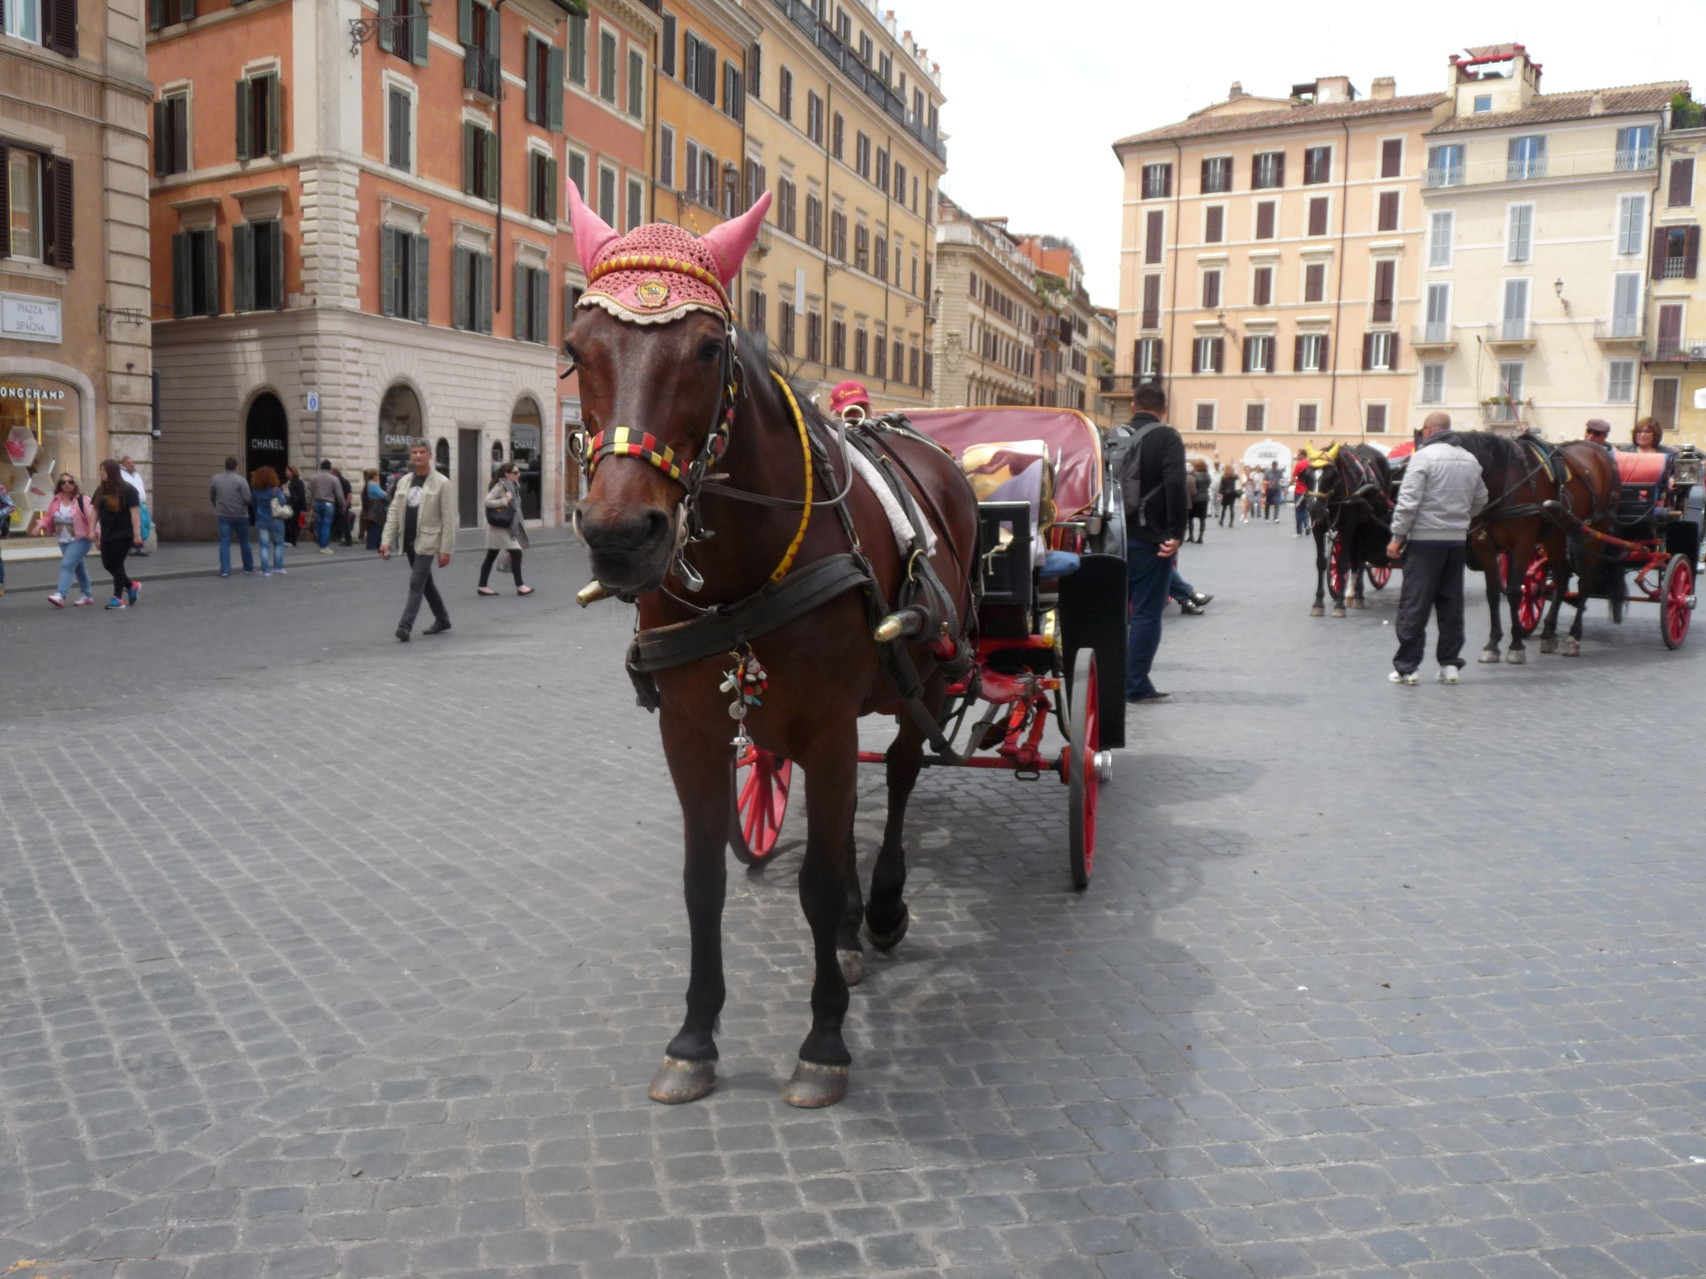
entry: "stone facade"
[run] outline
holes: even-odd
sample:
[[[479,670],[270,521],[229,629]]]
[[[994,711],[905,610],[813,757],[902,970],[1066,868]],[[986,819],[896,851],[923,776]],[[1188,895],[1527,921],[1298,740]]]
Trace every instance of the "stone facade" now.
[[[936,231],[939,310],[934,332],[936,381],[933,393],[936,406],[1027,405],[1036,403],[1037,334],[1041,320],[1032,264],[1000,220],[975,219],[944,196],[941,201],[941,222]]]

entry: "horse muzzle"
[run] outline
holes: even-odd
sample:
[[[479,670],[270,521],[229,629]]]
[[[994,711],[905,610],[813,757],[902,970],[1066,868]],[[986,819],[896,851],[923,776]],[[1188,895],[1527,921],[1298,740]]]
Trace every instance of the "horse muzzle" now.
[[[576,509],[575,524],[581,539],[588,549],[595,578],[612,593],[632,595],[656,589],[665,579],[676,544],[676,518],[671,512],[659,507],[611,508],[584,502]]]

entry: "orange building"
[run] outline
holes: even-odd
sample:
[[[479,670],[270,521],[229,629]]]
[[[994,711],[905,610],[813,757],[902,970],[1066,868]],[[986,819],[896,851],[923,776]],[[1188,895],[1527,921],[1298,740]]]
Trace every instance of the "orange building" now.
[[[572,179],[611,225],[632,226],[650,218],[649,150],[655,110],[650,72],[663,22],[646,4],[601,0],[582,13],[575,0],[439,0],[377,0],[352,20],[325,7],[272,0],[175,0],[155,5],[147,55],[154,85],[153,276],[162,432],[156,451],[156,515],[167,537],[205,537],[213,528],[205,481],[233,453],[248,471],[262,464],[312,466],[323,456],[347,473],[401,467],[410,436],[425,435],[456,484],[463,525],[479,523],[478,499],[499,459],[522,465],[526,518],[556,524],[575,485],[564,464],[563,423],[578,413],[573,380],[557,381],[563,322],[583,282],[567,225],[562,183]]]
[[[756,163],[747,162],[746,118],[750,63],[761,32],[760,23],[732,0],[675,0],[663,10],[656,83],[658,125],[653,164],[653,217],[701,233],[749,207],[760,191]]]

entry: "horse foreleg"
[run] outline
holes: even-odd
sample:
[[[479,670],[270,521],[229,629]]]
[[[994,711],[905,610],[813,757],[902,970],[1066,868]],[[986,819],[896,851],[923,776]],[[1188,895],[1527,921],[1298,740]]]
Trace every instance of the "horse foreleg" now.
[[[1580,643],[1583,631],[1583,621],[1586,602],[1586,584],[1589,579],[1585,573],[1578,578],[1585,584],[1578,592],[1574,608],[1574,618],[1567,638],[1560,646],[1560,655],[1570,657],[1580,656]]]
[[[846,902],[846,881],[854,854],[852,832],[856,801],[857,731],[851,717],[820,734],[813,742],[809,757],[800,761],[805,771],[808,826],[806,851],[799,875],[799,897],[812,934],[815,967],[811,999],[812,1028],[802,1044],[796,1069],[783,1091],[783,1100],[794,1106],[813,1108],[834,1104],[845,1095],[851,1059],[841,1032],[849,1001],[848,987],[837,956],[839,930]]]
[[[1349,603],[1350,607],[1356,609],[1366,609],[1364,594],[1364,582],[1366,567],[1364,563],[1359,560],[1354,568],[1353,581],[1353,593]]]
[[[1485,595],[1489,611],[1490,625],[1488,641],[1477,660],[1482,663],[1496,663],[1500,661],[1503,635],[1500,618],[1503,590],[1498,579],[1497,567],[1483,572]],[[1488,562],[1478,549],[1477,554],[1483,563]],[[1492,561],[1496,565],[1497,561],[1494,557]]]
[[[908,802],[922,767],[924,736],[907,715],[900,718],[899,731],[885,756],[888,797],[888,809],[881,849],[872,872],[870,899],[866,911],[866,923],[871,942],[880,950],[890,950],[904,938],[909,925],[909,912],[903,896],[906,874],[904,826]],[[930,699],[932,713],[939,713],[940,693]]]
[[[1324,602],[1328,560],[1325,544],[1325,535],[1319,528],[1314,531],[1316,549],[1317,586],[1310,616],[1315,617],[1325,616]]]
[[[715,1085],[715,1064],[719,1055],[713,1037],[726,994],[721,941],[721,922],[726,892],[726,849],[733,812],[733,786],[727,749],[703,741],[686,726],[667,718],[662,726],[665,751],[683,812],[685,831],[684,892],[690,931],[690,974],[686,997],[687,1015],[678,1033],[671,1041],[647,1092],[653,1100],[671,1104],[692,1101],[709,1093]]]
[[[1568,569],[1553,570],[1555,579],[1553,589],[1548,600],[1540,647],[1543,653],[1551,653],[1558,649],[1557,632],[1557,622],[1567,589],[1570,576]]]

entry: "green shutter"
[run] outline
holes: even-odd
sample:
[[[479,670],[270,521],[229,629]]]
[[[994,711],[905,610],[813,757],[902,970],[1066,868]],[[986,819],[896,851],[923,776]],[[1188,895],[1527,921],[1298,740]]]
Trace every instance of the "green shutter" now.
[[[385,316],[392,316],[396,314],[397,233],[393,227],[380,226],[380,313]]]
[[[148,7],[148,25],[150,30],[158,32],[166,23],[166,0],[149,0]]]
[[[428,62],[430,39],[429,17],[417,11],[409,18],[410,44],[409,42],[410,60],[416,66],[426,66]]]
[[[546,159],[545,172],[545,180],[546,186],[544,207],[547,221],[556,223],[558,213],[559,162],[553,157]]]
[[[237,312],[245,312],[254,310],[254,227],[246,223],[234,225],[232,229],[233,297],[233,309]]]
[[[251,97],[248,80],[240,79],[236,84],[236,157],[240,162],[250,159],[252,154],[251,143],[253,132],[251,124]]]
[[[564,50],[553,47],[548,52],[547,83],[545,87],[547,116],[545,123],[553,131],[562,131],[564,123],[564,95],[565,59]]]
[[[526,119],[533,123],[543,123],[543,114],[540,107],[543,88],[537,73],[537,59],[535,51],[539,42],[531,34],[527,34],[524,39],[525,102],[524,113]]]
[[[197,313],[211,315],[220,315],[219,242],[216,230],[209,229],[198,233],[200,237],[200,249],[202,253],[206,286],[206,297],[199,300],[202,304]]]
[[[428,307],[430,276],[429,240],[425,237],[417,235],[410,237],[410,254],[412,270],[411,319],[423,323],[428,323]]]
[[[513,269],[512,307],[514,327],[514,337],[519,341],[530,341],[534,338],[530,331],[532,309],[524,304],[527,296],[528,270],[522,263],[516,262]]]
[[[549,277],[545,271],[532,271],[532,292],[530,298],[533,314],[533,340],[543,344],[549,344]]]
[[[473,9],[472,0],[458,0],[458,40],[465,45],[471,45],[473,41]]]
[[[487,8],[485,27],[485,51],[495,63],[500,59],[501,49],[501,26],[500,11],[495,8]]]
[[[463,139],[462,191],[467,194],[475,193],[475,174],[474,125],[464,120],[462,127]]]
[[[271,249],[269,267],[271,277],[273,305],[277,309],[284,309],[286,301],[284,291],[284,223],[280,220],[272,222],[273,232],[270,238]]]
[[[191,233],[182,232],[172,235],[172,261],[173,317],[182,317],[191,314],[192,266],[193,243]]]
[[[154,130],[153,171],[155,176],[165,176],[169,171],[169,153],[171,148],[170,121],[165,98],[153,102],[153,126]]]
[[[469,251],[456,246],[453,250],[453,328],[472,330],[474,326],[471,314],[469,283]]]
[[[263,78],[266,83],[265,98],[266,104],[267,154],[276,158],[282,154],[281,138],[282,116],[282,83],[278,73],[272,73]]]
[[[196,16],[196,5],[195,0],[178,0],[178,22],[191,22]]]
[[[493,300],[494,266],[492,255],[477,252],[474,256],[475,270],[475,326],[478,332],[491,335],[493,329]]]
[[[395,23],[391,20],[395,17],[396,7],[396,0],[378,0],[378,42],[381,49],[388,52],[395,52]]]
[[[484,135],[484,185],[483,196],[488,200],[496,202],[499,196],[499,154],[495,134],[485,130]]]

